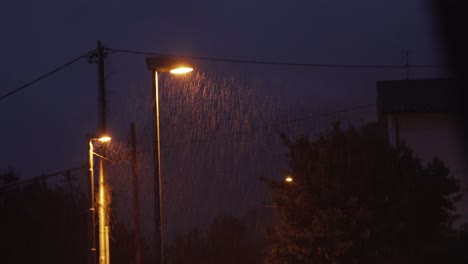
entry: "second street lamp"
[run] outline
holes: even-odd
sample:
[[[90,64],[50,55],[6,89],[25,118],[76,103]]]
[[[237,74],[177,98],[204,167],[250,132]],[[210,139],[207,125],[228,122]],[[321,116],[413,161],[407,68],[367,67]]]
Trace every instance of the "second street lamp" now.
[[[286,183],[292,183],[294,180],[292,176],[291,175],[287,175],[284,180]]]
[[[151,71],[152,87],[152,94],[154,122],[154,135],[153,139],[154,145],[153,157],[154,169],[154,193],[155,191],[154,200],[155,198],[154,206],[155,228],[155,257],[159,264],[163,264],[163,254],[162,231],[162,194],[161,187],[162,185],[160,163],[160,139],[159,106],[158,76],[158,72],[168,72],[174,74],[184,74],[193,71],[192,65],[187,62],[184,62],[173,57],[160,56],[158,57],[148,57],[146,60],[147,68]]]
[[[107,158],[99,154],[94,151],[94,142],[97,141],[102,144],[108,144],[112,139],[107,135],[99,137],[89,137],[89,151],[88,155],[89,169],[90,195],[90,254],[89,263],[93,264],[96,263],[96,251],[95,226],[96,228],[95,217],[96,212],[95,207],[96,202],[94,192],[94,156],[99,156],[99,168],[98,191],[98,215],[99,237],[99,264],[109,264],[109,245],[108,238],[109,234],[108,225],[108,203],[106,197],[105,182],[103,170],[103,160]],[[107,146],[103,145],[104,149]]]

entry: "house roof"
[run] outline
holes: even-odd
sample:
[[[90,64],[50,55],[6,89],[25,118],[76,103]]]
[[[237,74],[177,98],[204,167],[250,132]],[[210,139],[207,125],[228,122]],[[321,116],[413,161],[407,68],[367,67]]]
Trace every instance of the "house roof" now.
[[[379,111],[383,113],[433,112],[459,112],[462,106],[459,94],[459,90],[456,81],[449,79],[420,79],[416,80],[379,81],[377,81],[377,99]]]

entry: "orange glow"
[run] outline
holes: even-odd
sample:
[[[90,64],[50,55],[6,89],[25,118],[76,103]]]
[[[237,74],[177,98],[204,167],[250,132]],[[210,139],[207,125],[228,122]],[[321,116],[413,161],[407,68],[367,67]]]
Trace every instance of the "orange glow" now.
[[[194,70],[190,67],[186,67],[182,66],[182,67],[175,68],[170,70],[170,73],[175,74],[183,74],[188,73]]]
[[[285,181],[289,183],[293,182],[293,178],[291,176],[287,176],[285,179]]]
[[[111,141],[111,137],[107,136],[103,136],[98,139],[99,141],[104,143],[107,142]]]

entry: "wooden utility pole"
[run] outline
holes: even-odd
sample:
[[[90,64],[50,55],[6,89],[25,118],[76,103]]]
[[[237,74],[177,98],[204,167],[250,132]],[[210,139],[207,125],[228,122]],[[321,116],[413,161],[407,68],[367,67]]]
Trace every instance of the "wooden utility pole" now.
[[[110,251],[108,242],[109,232],[109,206],[107,196],[107,167],[106,160],[100,157],[99,162],[99,206],[102,211],[98,214],[99,216],[98,223],[99,221],[99,235],[100,233],[99,242],[100,240],[99,264],[110,264],[109,253]],[[98,84],[98,129],[101,136],[107,134],[106,117],[106,109],[107,109],[105,89],[105,71],[104,66],[105,52],[101,42],[98,40],[96,52],[97,56]],[[106,151],[106,146],[102,146],[102,156],[107,158]]]
[[[96,249],[96,225],[95,221],[96,217],[96,204],[98,211],[98,224],[99,228],[98,232],[99,236],[99,264],[109,264],[109,248],[107,243],[109,234],[109,220],[108,222],[109,205],[106,198],[106,185],[107,181],[106,168],[106,147],[104,144],[101,149],[101,154],[99,158],[98,200],[96,203],[96,200],[94,191],[95,181],[94,177],[93,156],[94,155],[92,143],[90,140],[89,166],[90,180],[90,200],[91,210],[90,237],[90,253],[89,264],[95,264],[97,260]],[[106,107],[107,109],[105,90],[105,71],[104,67],[105,53],[105,49],[100,41],[97,41],[97,47],[95,51],[88,59],[88,63],[97,63],[97,77],[98,99],[97,103],[98,109],[98,132],[97,136],[100,137],[107,134],[106,117]]]
[[[100,134],[106,134],[106,105],[105,84],[105,80],[104,61],[105,57],[104,48],[101,43],[101,41],[98,41],[97,44],[96,55],[97,53],[98,76],[98,126]]]
[[[134,224],[135,228],[134,232],[135,246],[135,264],[142,264],[142,247],[140,231],[140,217],[139,194],[138,178],[137,169],[137,162],[136,139],[136,132],[135,125],[132,121],[130,128],[132,150],[131,154],[132,168],[132,176],[133,194],[134,216]]]

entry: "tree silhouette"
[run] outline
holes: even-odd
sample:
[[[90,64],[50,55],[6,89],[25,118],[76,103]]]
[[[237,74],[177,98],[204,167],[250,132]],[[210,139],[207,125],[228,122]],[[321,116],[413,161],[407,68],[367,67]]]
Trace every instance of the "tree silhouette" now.
[[[294,179],[292,183],[271,180],[267,180],[271,187],[273,199],[277,206],[279,217],[278,223],[270,236],[273,245],[266,259],[267,263],[419,263],[424,259],[428,263],[437,257],[443,258],[442,250],[427,250],[436,248],[441,249],[455,231],[452,227],[453,220],[457,217],[454,213],[455,203],[461,198],[458,181],[451,177],[448,168],[437,158],[425,166],[414,156],[410,148],[404,144],[399,148],[394,148],[388,144],[377,126],[370,124],[358,129],[351,127],[344,131],[337,122],[331,131],[312,141],[304,135],[292,140],[282,133],[282,138],[287,148],[288,164]]]
[[[38,180],[26,185],[12,185],[0,189],[0,263],[44,263],[53,264],[74,263],[78,264],[87,263],[89,248],[88,231],[89,209],[89,198],[73,184],[74,175],[66,174],[63,186],[57,184],[51,185],[44,180]],[[111,263],[133,263],[135,252],[133,242],[133,234],[127,227],[112,217],[110,241]],[[14,172],[10,170],[0,174],[0,184],[4,186],[19,181]],[[148,247],[144,240],[145,253],[144,258],[145,263],[151,263]]]
[[[205,235],[196,228],[184,235],[179,235],[171,245],[167,249],[167,263],[172,264],[198,264],[211,264],[220,263],[231,264],[243,263],[247,264],[252,263],[261,263],[262,255],[260,242],[247,233],[247,228],[244,222],[230,215],[222,215],[215,218],[208,229]]]
[[[87,217],[86,198],[82,193],[72,193],[57,185],[50,188],[45,180],[39,180],[23,186],[3,188],[0,191],[0,235],[1,263],[83,263],[87,261]],[[3,184],[12,183],[18,180],[12,170],[0,176]]]

